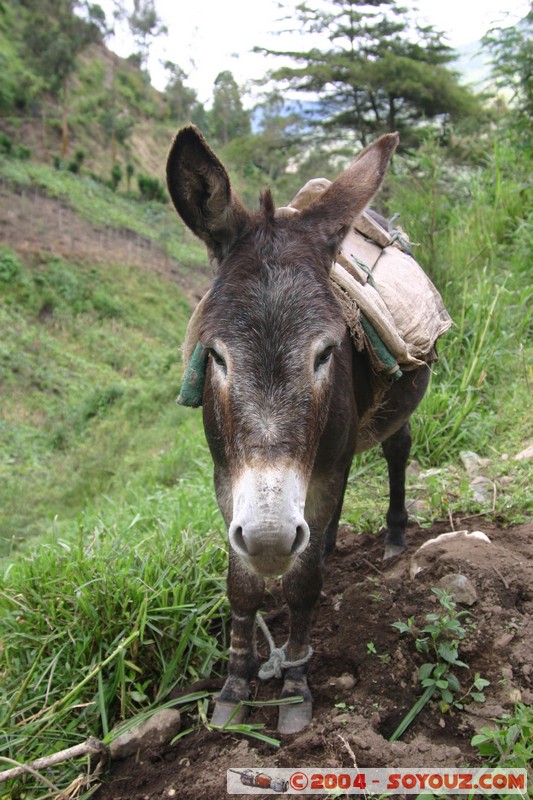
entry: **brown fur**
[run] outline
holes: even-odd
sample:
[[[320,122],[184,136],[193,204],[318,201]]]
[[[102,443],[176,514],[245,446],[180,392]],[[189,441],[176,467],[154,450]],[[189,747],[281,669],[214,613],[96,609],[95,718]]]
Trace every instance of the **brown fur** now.
[[[425,391],[429,375],[426,367],[408,373],[381,393],[379,406],[364,437],[359,436],[360,421],[376,404],[376,382],[366,354],[355,350],[328,277],[332,262],[355,216],[367,206],[380,184],[398,139],[396,134],[386,135],[373,144],[315,201],[298,216],[276,218],[270,191],[262,196],[260,213],[250,215],[233,193],[227,173],[196,128],[186,128],[177,135],[168,159],[168,186],[176,208],[190,228],[206,243],[218,273],[205,306],[199,332],[200,340],[211,352],[206,379],[203,409],[205,430],[215,465],[215,485],[220,508],[231,533],[236,524],[233,491],[246,470],[294,469],[306,486],[305,521],[309,528],[309,544],[288,565],[283,578],[284,594],[292,616],[286,654],[289,661],[304,658],[308,650],[310,619],[322,585],[323,557],[333,546],[353,454],[382,441],[390,475],[390,504],[387,516],[389,546],[402,548],[407,518],[404,502],[404,473],[410,445],[409,418]],[[276,533],[265,524],[264,561],[258,536],[259,556],[241,557],[247,545],[239,530],[241,553],[230,547],[228,592],[233,614],[232,642],[228,677],[218,706],[246,699],[257,665],[254,641],[254,618],[262,599],[267,562],[277,564]],[[306,678],[307,666],[286,669],[284,694],[300,694],[311,703]]]

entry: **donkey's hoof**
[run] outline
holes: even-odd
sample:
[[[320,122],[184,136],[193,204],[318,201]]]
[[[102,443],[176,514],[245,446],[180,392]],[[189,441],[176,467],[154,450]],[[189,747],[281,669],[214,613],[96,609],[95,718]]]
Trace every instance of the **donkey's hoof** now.
[[[241,703],[234,703],[226,701],[217,700],[211,717],[210,724],[217,727],[223,727],[228,724],[231,725],[237,725],[243,722],[247,715],[248,711],[247,707]]]
[[[300,732],[308,726],[312,720],[312,701],[305,701],[295,704],[279,706],[277,730],[280,734],[292,734]]]
[[[383,562],[391,558],[401,555],[405,551],[405,546],[388,543],[387,545],[386,543],[383,558]]]

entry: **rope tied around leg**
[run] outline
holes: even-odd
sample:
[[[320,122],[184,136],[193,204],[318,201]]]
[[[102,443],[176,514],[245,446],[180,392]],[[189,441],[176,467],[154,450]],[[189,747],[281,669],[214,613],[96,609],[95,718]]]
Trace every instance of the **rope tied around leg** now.
[[[273,677],[282,678],[282,670],[294,667],[302,666],[308,663],[313,653],[313,649],[309,646],[306,656],[300,659],[292,661],[288,661],[286,657],[285,646],[277,648],[273,638],[264,620],[259,612],[256,613],[256,621],[263,633],[270,647],[270,654],[268,660],[262,664],[259,670],[258,675],[261,680],[267,680]]]

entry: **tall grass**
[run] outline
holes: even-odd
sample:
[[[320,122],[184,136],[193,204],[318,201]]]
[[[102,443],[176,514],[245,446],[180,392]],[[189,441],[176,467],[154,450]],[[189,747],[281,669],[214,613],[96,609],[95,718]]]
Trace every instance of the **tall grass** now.
[[[71,745],[90,735],[106,737],[114,723],[162,703],[175,685],[183,686],[209,674],[225,657],[224,621],[227,611],[224,581],[226,546],[210,480],[205,478],[210,471],[200,431],[190,430],[180,446],[190,451],[196,435],[198,459],[184,478],[173,488],[150,487],[149,481],[132,481],[122,502],[102,499],[96,508],[88,508],[80,518],[77,530],[66,539],[55,534],[4,567],[0,597],[3,633],[0,729],[0,756],[18,760],[32,759]],[[76,766],[60,768],[54,782],[64,787],[75,774]]]
[[[527,172],[516,169],[514,151],[496,141],[483,169],[466,170],[451,166],[431,139],[418,155],[402,163],[394,179],[391,207],[402,209],[402,223],[412,239],[420,244],[416,256],[435,282],[455,322],[455,326],[443,336],[438,346],[440,360],[435,366],[430,389],[416,414],[414,454],[422,463],[435,465],[456,459],[460,451],[468,449],[487,455],[498,441],[498,447],[515,446],[532,434],[530,415],[527,410],[531,399],[531,304],[533,285],[527,253],[532,242],[533,224],[531,196],[526,181]]]

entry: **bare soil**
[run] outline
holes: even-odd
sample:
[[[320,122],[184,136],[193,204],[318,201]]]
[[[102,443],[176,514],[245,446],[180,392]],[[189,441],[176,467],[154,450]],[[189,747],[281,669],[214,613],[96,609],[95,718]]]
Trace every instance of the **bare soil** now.
[[[516,700],[533,703],[533,523],[504,529],[481,518],[455,519],[454,529],[483,530],[491,543],[472,538],[455,538],[427,548],[418,557],[423,570],[411,578],[414,552],[426,541],[450,529],[450,521],[424,529],[411,525],[408,550],[400,557],[383,563],[383,537],[359,536],[347,527],[341,528],[336,552],[328,560],[326,580],[312,635],[313,656],[309,676],[314,699],[313,724],[302,733],[283,737],[279,749],[242,736],[201,729],[158,751],[140,750],[135,757],[113,763],[95,800],[162,800],[166,798],[226,800],[226,770],[230,768],[307,767],[354,767],[354,756],[357,767],[462,767],[480,762],[469,742],[473,734],[505,711],[512,711]],[[414,616],[418,627],[424,626],[426,614],[437,610],[438,602],[431,590],[449,573],[459,573],[470,579],[477,593],[477,600],[469,609],[472,625],[460,653],[469,668],[458,670],[461,685],[466,691],[476,672],[490,681],[484,704],[472,703],[463,710],[443,713],[432,699],[398,743],[389,743],[388,738],[421,693],[416,671],[425,658],[415,650],[412,636],[399,634],[390,624]],[[282,643],[287,636],[287,617],[278,583],[272,582],[265,610],[266,619],[277,642]],[[266,732],[276,737],[276,708],[254,708],[247,721],[264,723]],[[255,685],[255,699],[277,698],[282,682],[274,680]],[[262,655],[267,656],[266,644],[260,642]],[[184,729],[195,722],[184,718]]]
[[[110,262],[138,266],[155,272],[179,285],[193,306],[205,292],[210,282],[210,268],[205,264],[195,265],[194,270],[187,271],[169,256],[165,249],[150,239],[130,230],[96,225],[82,218],[62,200],[48,196],[36,188],[12,187],[0,181],[0,244],[7,244],[22,254],[31,256],[47,252],[72,261]],[[176,217],[176,226],[181,224]]]

